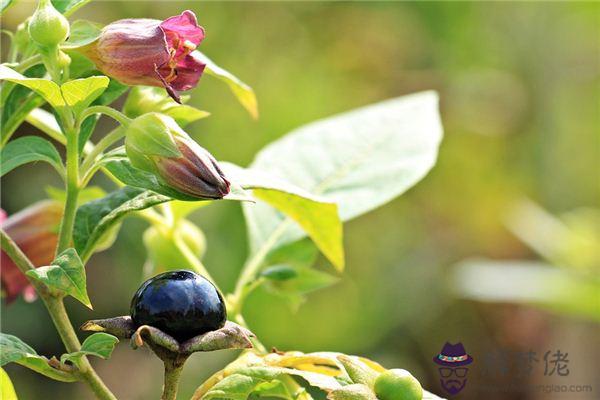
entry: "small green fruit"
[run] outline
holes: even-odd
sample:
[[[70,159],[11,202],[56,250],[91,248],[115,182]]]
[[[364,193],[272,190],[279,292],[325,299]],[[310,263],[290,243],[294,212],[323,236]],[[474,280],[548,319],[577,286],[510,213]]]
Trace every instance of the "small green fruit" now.
[[[29,23],[28,28],[30,37],[40,46],[49,47],[56,46],[65,41],[69,35],[70,29],[68,20],[59,12],[55,9],[49,0],[40,0],[39,4]]]
[[[423,394],[423,390],[418,380],[407,371],[403,369],[391,369],[380,374],[375,381],[374,386],[374,391],[379,400],[422,400]]]

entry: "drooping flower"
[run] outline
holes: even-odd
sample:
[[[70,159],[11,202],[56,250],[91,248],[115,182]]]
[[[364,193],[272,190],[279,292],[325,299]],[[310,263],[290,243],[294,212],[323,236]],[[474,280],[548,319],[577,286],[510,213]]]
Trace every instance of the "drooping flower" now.
[[[7,218],[4,210],[0,215],[0,221],[2,228],[15,242],[36,267],[48,265],[52,262],[57,244],[58,238],[58,230],[63,211],[59,202],[53,201],[41,201]],[[21,293],[26,301],[32,301],[36,299],[36,293],[25,276],[3,250],[0,257],[1,271],[0,275],[2,287],[7,303],[12,301]]]
[[[133,166],[152,173],[159,177],[164,183],[182,193],[201,199],[220,199],[229,193],[230,184],[214,158],[211,154],[192,139],[177,124],[171,117],[157,113],[147,113],[133,120],[127,129],[125,144],[127,154]]]
[[[188,90],[196,86],[206,66],[194,52],[205,36],[204,29],[198,25],[195,14],[187,9],[180,15],[171,17],[163,21],[152,19],[125,19],[114,22],[104,27],[98,39],[92,43],[79,49],[94,62],[100,71],[126,84],[133,85],[164,86],[173,99],[180,102],[178,92]]]

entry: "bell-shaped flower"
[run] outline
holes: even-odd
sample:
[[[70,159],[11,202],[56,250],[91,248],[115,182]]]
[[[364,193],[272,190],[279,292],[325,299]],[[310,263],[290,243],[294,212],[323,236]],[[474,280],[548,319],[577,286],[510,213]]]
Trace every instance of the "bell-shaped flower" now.
[[[0,214],[0,221],[2,228],[32,262],[35,267],[49,265],[53,261],[58,239],[58,231],[63,212],[60,203],[55,201],[41,201],[7,218],[3,210]],[[36,294],[26,277],[3,250],[1,256],[1,284],[7,303],[12,301],[21,293],[26,301],[32,301],[36,299]]]
[[[90,44],[78,49],[92,60],[101,72],[128,85],[164,86],[173,99],[180,102],[178,92],[188,90],[196,86],[206,66],[193,51],[205,37],[204,29],[198,25],[195,14],[187,9],[180,15],[171,17],[163,21],[152,19],[125,19],[114,22],[104,27],[98,39]]]
[[[128,127],[126,133],[125,145],[128,157],[134,167],[153,173],[164,183],[184,194],[201,199],[220,199],[229,193],[230,184],[213,156],[192,139],[177,124],[171,117],[157,113],[148,113],[134,119]]]

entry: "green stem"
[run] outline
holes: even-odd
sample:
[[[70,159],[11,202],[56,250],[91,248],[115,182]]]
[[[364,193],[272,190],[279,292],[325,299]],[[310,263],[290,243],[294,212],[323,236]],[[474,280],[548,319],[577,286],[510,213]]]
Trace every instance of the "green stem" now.
[[[66,188],[67,193],[64,211],[62,221],[60,226],[58,243],[56,253],[58,255],[70,246],[77,207],[77,201],[79,193],[79,158],[78,139],[79,133],[77,129],[66,129],[67,142],[66,145],[66,167],[67,171]]]
[[[176,400],[178,388],[179,383],[183,369],[183,364],[179,365],[172,365],[165,361],[164,380],[163,392],[160,400]]]
[[[232,295],[234,305],[234,309],[232,311],[235,316],[242,313],[243,301],[245,300],[245,296],[244,292],[248,290],[248,285],[254,280],[269,252],[285,232],[292,220],[288,219],[281,223],[262,246],[245,265],[236,284],[234,292]]]
[[[68,352],[72,352],[79,351],[81,346],[73,327],[66,312],[62,298],[52,296],[43,284],[25,275],[32,285],[44,303],[59,334]],[[95,372],[84,355],[81,362],[81,367],[78,374],[90,387],[99,399],[106,400],[116,400],[116,398],[104,384]],[[24,274],[28,271],[34,269],[34,266],[27,257],[10,237],[6,234],[4,230],[0,229],[0,239],[1,248]]]
[[[104,152],[108,148],[112,145],[119,140],[124,137],[125,131],[122,127],[118,127],[109,133],[105,136],[93,147],[92,151],[88,154],[84,160],[81,165],[81,172],[84,176],[88,170],[92,167],[94,162],[98,156]]]
[[[114,119],[118,122],[125,127],[128,126],[131,121],[132,120],[119,111],[110,107],[106,106],[97,105],[88,108],[82,112],[79,118],[79,121],[82,122],[88,117],[95,114],[103,114],[108,116]]]

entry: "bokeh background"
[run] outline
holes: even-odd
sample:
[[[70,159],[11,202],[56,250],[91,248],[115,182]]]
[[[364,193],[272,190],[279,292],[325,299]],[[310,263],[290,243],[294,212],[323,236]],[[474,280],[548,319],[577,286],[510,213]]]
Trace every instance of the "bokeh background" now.
[[[309,300],[295,314],[270,294],[259,291],[249,299],[245,313],[249,325],[267,345],[286,350],[332,350],[368,356],[389,367],[409,368],[430,391],[443,395],[432,359],[446,341],[463,343],[474,359],[466,389],[457,397],[467,399],[591,399],[598,395],[600,344],[598,317],[592,309],[600,306],[598,286],[592,286],[583,302],[592,312],[562,304],[580,288],[572,285],[568,296],[559,297],[561,279],[547,281],[534,274],[523,278],[518,270],[529,266],[519,261],[514,274],[503,274],[505,260],[524,260],[548,264],[579,282],[599,281],[598,236],[600,125],[600,6],[596,3],[558,2],[510,3],[245,2],[97,1],[79,10],[74,16],[104,23],[127,17],[148,17],[162,19],[188,8],[194,10],[208,33],[201,50],[255,88],[259,101],[261,119],[252,121],[221,82],[204,76],[190,103],[213,114],[191,125],[187,131],[219,158],[246,166],[261,147],[305,122],[385,99],[432,88],[440,92],[445,135],[436,167],[421,183],[397,200],[345,225],[347,269],[338,285],[309,295]],[[88,266],[88,288],[94,312],[68,299],[67,304],[75,326],[88,319],[126,314],[131,296],[142,280],[144,222],[128,219],[112,249],[96,255]],[[244,221],[239,205],[226,202],[202,209],[191,217],[207,233],[209,249],[204,262],[225,292],[230,291],[247,253]],[[125,342],[117,347],[110,361],[94,361],[109,385],[121,399],[156,399],[162,383],[161,363],[146,350],[132,351]],[[61,354],[62,345],[42,304],[18,301],[1,309],[2,331],[16,335],[45,355]],[[45,164],[18,168],[2,179],[2,207],[11,214],[45,196],[45,186],[60,182]],[[21,367],[11,365],[6,368],[21,399],[90,399],[84,385],[53,382]],[[179,398],[186,399],[203,380],[236,356],[231,352],[193,356],[184,373]],[[517,378],[517,360],[505,368],[500,360],[484,365],[490,354],[514,355],[533,349],[539,360],[529,376]],[[570,376],[544,376],[543,354],[549,349],[568,353]],[[28,0],[11,8],[2,19],[2,29],[14,29],[35,7]],[[593,393],[545,393],[534,385],[593,385]],[[552,227],[535,218],[567,225],[579,247],[562,248],[567,238],[548,234]],[[535,245],[536,239],[560,249],[549,255]],[[37,131],[26,123],[17,134],[31,134]],[[512,301],[512,297],[533,300],[536,306]],[[112,126],[105,120],[98,133],[106,132]],[[492,272],[485,269],[490,260],[497,261]],[[564,214],[580,216],[573,225]],[[319,267],[333,271],[322,259]],[[111,187],[100,179],[95,183]]]

